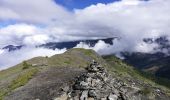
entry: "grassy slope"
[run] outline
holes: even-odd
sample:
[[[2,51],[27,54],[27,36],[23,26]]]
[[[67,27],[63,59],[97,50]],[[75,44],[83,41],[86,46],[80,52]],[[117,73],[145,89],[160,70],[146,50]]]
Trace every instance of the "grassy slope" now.
[[[55,55],[51,57],[38,57],[25,61],[31,66],[27,67],[29,68],[23,69],[23,63],[17,65],[6,70],[2,71],[0,71],[0,100],[6,95],[17,88],[24,85],[35,75],[39,72],[43,71],[51,67],[75,67],[80,68],[80,67],[84,68],[94,59],[99,62],[109,70],[115,77],[124,78],[129,77],[133,79],[139,79],[145,82],[146,83],[152,84],[153,86],[157,86],[165,90],[167,89],[162,86],[160,86],[156,84],[152,81],[142,76],[141,75],[137,70],[133,69],[133,67],[129,66],[121,61],[121,60],[113,56],[106,56],[102,58],[106,59],[104,60],[99,56],[92,50],[78,49],[71,49],[66,52],[63,54]],[[105,63],[105,60],[109,63],[110,64]],[[35,65],[36,63],[36,66],[32,66]]]
[[[162,79],[158,79],[150,74],[146,73],[144,73],[125,63],[120,59],[112,55],[110,56],[103,56],[103,57],[106,61],[109,65],[110,63],[110,69],[113,73],[113,71],[118,74],[120,74],[118,75],[122,78],[127,78],[127,77],[129,78],[143,81],[145,84],[149,84],[153,86],[153,87],[157,87],[162,89],[166,91],[168,95],[169,93],[170,95],[170,89],[169,82],[170,84],[169,80],[167,83],[167,80]]]
[[[130,64],[136,68],[137,68],[146,72],[148,72],[159,77],[170,79],[170,65],[169,67],[170,63],[170,56],[165,56],[165,54],[161,53],[157,53],[153,54],[143,53],[138,52],[130,54],[128,53],[123,53],[123,57],[124,55],[126,59],[125,60],[126,62]]]

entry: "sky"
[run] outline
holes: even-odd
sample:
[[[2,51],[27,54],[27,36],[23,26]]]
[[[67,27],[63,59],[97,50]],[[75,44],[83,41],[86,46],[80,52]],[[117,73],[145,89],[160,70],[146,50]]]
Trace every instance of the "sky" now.
[[[119,40],[115,40],[113,45],[106,45],[103,41],[99,41],[93,48],[86,45],[79,44],[75,47],[89,48],[94,50],[100,54],[118,54],[122,51],[137,52],[145,52],[149,53],[154,52],[154,48],[158,46],[157,44],[147,44],[143,42],[143,38],[151,38],[155,39],[161,36],[166,36],[170,40],[170,0],[36,0],[32,1],[28,0],[0,0],[0,48],[9,45],[25,45],[26,47],[18,51],[12,52],[8,52],[0,49],[0,70],[16,64],[30,58],[38,56],[51,56],[59,53],[63,53],[66,49],[59,50],[61,49],[52,50],[41,48],[35,48],[35,46],[50,42],[58,42],[78,40],[87,39],[91,39],[113,37],[119,37]]]
[[[121,1],[119,0],[55,0],[56,3],[65,7],[66,9],[71,10],[78,9],[82,9],[89,6],[93,4],[94,5],[98,4],[99,3],[107,4],[110,3],[118,1]]]

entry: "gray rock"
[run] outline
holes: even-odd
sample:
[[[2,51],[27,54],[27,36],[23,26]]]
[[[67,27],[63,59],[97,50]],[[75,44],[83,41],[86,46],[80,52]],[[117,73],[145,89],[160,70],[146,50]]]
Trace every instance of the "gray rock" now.
[[[94,91],[96,90],[89,90],[88,95],[90,97],[96,98],[97,96],[96,92]]]
[[[108,100],[118,100],[118,96],[114,94],[111,93],[108,97]]]
[[[87,100],[88,96],[88,91],[86,90],[84,91],[83,91],[80,97],[80,100]]]

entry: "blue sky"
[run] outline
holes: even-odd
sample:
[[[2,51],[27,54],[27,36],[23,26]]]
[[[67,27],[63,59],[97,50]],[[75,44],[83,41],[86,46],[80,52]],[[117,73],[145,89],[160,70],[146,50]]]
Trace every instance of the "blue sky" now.
[[[105,4],[115,2],[120,1],[122,0],[55,0],[56,3],[60,5],[61,5],[69,10],[78,9],[82,9],[91,5],[94,4],[94,5],[98,3],[102,3]],[[148,0],[139,0],[142,1],[150,1]]]
[[[102,3],[106,4],[109,3],[119,1],[121,0],[55,0],[57,4],[59,4],[70,10],[75,9],[81,9],[89,6],[93,4]]]

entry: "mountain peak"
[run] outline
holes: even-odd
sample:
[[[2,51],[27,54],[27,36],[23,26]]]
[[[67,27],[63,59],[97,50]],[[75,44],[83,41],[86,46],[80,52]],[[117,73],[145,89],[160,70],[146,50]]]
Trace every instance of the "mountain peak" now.
[[[13,51],[21,49],[23,46],[24,45],[17,46],[11,45],[9,45],[4,47],[1,49],[8,50],[9,52],[12,51]]]

